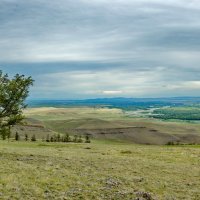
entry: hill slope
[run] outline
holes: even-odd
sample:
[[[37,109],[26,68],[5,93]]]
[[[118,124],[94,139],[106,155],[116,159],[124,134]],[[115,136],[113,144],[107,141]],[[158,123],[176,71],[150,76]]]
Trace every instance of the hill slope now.
[[[42,128],[43,132],[50,133],[58,132],[60,133],[79,134],[83,135],[86,134],[90,134],[92,138],[101,139],[107,139],[124,141],[142,144],[167,144],[168,142],[193,143],[200,143],[200,125],[186,122],[165,122],[160,120],[147,118],[131,118],[126,115],[123,111],[119,109],[97,108],[82,107],[80,108],[34,108],[26,110],[25,113],[28,118],[29,124],[33,123],[41,125],[35,128]]]

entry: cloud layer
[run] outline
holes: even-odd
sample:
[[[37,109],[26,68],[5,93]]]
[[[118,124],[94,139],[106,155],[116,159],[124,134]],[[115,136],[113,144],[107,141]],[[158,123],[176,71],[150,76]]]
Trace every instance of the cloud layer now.
[[[189,1],[185,0],[168,1],[156,0],[75,0],[60,0],[56,1],[38,0],[0,0],[0,65],[3,70],[10,73],[23,73],[33,76],[36,82],[32,92],[32,97],[39,98],[85,98],[111,96],[130,96],[134,97],[198,95],[199,88],[200,60],[200,3],[196,0]]]

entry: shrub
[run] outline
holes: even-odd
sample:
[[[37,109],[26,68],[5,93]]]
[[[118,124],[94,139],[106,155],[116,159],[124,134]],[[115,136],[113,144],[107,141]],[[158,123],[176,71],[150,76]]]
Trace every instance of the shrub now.
[[[25,134],[25,141],[28,141],[28,134]]]
[[[50,142],[49,135],[48,133],[46,137],[46,142]]]
[[[73,142],[78,142],[78,136],[76,135],[74,135]]]
[[[88,133],[85,137],[85,143],[91,143],[91,141],[89,136]]]
[[[61,141],[61,137],[60,134],[57,134],[56,141],[59,142]]]
[[[31,141],[34,142],[36,141],[36,138],[34,134],[31,138]]]
[[[64,138],[64,142],[71,142],[71,138],[70,138],[69,134],[66,134]]]
[[[173,141],[169,141],[169,143],[168,141],[166,145],[174,145],[174,142]]]
[[[50,142],[54,142],[55,140],[55,139],[52,135],[50,138]]]
[[[76,142],[81,143],[83,142],[81,134],[80,136],[79,134],[78,141]]]

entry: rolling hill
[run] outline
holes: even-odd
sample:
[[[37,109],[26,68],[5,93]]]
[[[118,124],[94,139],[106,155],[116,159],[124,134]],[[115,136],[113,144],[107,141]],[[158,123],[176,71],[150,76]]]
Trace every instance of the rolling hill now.
[[[26,125],[15,127],[15,131],[19,131],[22,136],[26,133],[35,134],[37,138],[46,137],[47,134],[52,134],[59,133],[63,134],[68,133],[72,135],[76,134],[81,135],[89,134],[93,139],[105,139],[128,142],[142,144],[152,144],[163,145],[171,142],[175,143],[194,144],[200,144],[200,128],[199,124],[194,124],[187,122],[169,122],[148,118],[130,118],[120,109],[98,108],[83,107],[75,108],[53,108],[34,108],[28,109],[24,112],[27,117],[26,121]]]

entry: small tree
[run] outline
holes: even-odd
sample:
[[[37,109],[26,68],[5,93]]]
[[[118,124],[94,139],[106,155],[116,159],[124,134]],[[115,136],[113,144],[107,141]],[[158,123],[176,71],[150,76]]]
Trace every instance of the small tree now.
[[[28,134],[25,134],[25,141],[28,141]]]
[[[22,110],[27,106],[24,102],[27,97],[29,93],[29,87],[33,84],[33,80],[31,77],[27,77],[27,78],[23,75],[18,75],[20,74],[15,75],[12,79],[9,78],[7,74],[3,74],[1,70],[0,72],[0,135],[1,133],[3,139],[6,137],[4,136],[8,137],[10,133],[10,129],[12,126],[17,124],[21,122],[24,117],[22,113]]]
[[[71,140],[71,139],[68,133],[66,135],[65,133],[64,142],[70,142]]]
[[[82,143],[83,142],[82,137],[83,136],[79,135],[78,140],[79,143]]]
[[[56,139],[57,142],[60,142],[61,141],[61,137],[59,133],[58,132]]]
[[[37,141],[36,140],[36,136],[34,135],[32,135],[31,140],[33,142]]]
[[[49,135],[48,133],[46,137],[46,142],[50,142]]]
[[[74,135],[73,142],[76,142],[74,143],[78,142],[78,136],[76,135]]]
[[[15,140],[18,141],[20,140],[20,137],[17,131],[15,134]]]
[[[91,141],[89,136],[88,133],[85,137],[85,143],[91,143]]]
[[[50,142],[54,142],[55,140],[55,139],[52,135],[50,138]]]
[[[51,135],[51,142],[57,142],[57,135],[55,133],[52,137]]]

